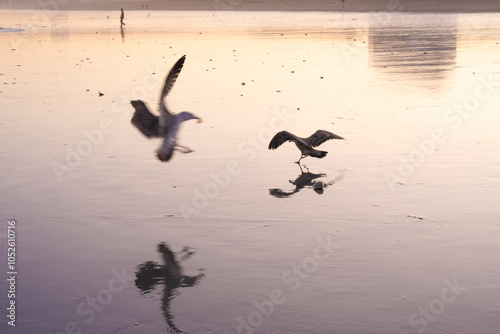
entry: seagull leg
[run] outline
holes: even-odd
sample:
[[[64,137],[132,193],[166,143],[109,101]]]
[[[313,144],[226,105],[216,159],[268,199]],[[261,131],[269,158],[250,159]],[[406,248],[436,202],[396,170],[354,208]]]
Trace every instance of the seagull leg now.
[[[306,155],[301,155],[300,159],[296,162],[295,163],[299,164],[300,167],[300,162],[305,156]]]
[[[310,172],[307,166],[305,165],[301,165],[301,164],[297,162],[295,163],[298,163],[299,169],[300,167],[301,174],[304,174],[304,171],[302,167],[304,167],[306,170],[308,174]]]
[[[298,165],[300,169],[302,175],[304,173],[301,165],[299,163]]]
[[[176,145],[175,148],[175,149],[180,151],[182,153],[189,153],[194,152],[193,150],[185,146],[180,145]]]

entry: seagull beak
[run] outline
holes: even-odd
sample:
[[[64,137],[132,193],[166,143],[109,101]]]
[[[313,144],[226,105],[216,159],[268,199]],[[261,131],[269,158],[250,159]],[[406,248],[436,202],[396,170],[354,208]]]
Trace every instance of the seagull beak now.
[[[202,119],[200,118],[198,118],[197,123],[202,123]]]

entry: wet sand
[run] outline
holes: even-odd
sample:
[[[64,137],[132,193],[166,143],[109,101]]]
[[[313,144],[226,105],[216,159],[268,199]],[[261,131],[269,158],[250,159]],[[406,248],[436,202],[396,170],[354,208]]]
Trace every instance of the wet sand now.
[[[309,13],[165,12],[131,11],[121,32],[116,11],[59,11],[43,17],[37,11],[10,11],[1,13],[2,27],[25,31],[0,33],[0,100],[0,171],[2,186],[0,220],[17,219],[19,244],[18,327],[0,323],[1,333],[56,333],[80,330],[84,333],[152,333],[156,332],[217,333],[340,333],[384,334],[452,332],[456,334],[493,333],[499,328],[498,314],[500,226],[498,222],[499,174],[500,31],[498,14]],[[180,131],[179,142],[195,150],[189,154],[178,154],[166,165],[155,158],[158,140],[147,140],[130,124],[132,99],[142,98],[156,111],[162,80],[174,62],[186,53],[186,63],[167,101],[173,111],[189,110],[203,118],[204,123],[186,122]],[[273,133],[282,129],[307,137],[320,127],[344,137],[346,141],[329,141],[320,147],[330,153],[323,159],[305,158],[302,171],[295,163],[299,153],[291,143],[270,152],[266,147]],[[318,179],[330,185],[319,195],[311,186]],[[1,293],[0,305],[7,305],[7,293]],[[3,229],[0,250],[6,254]]]

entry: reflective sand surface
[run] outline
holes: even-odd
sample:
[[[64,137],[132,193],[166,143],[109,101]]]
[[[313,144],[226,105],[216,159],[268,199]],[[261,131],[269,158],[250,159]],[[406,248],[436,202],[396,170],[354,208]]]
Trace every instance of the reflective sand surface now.
[[[125,29],[120,31],[118,14],[109,12],[60,12],[47,15],[34,12],[2,12],[2,28],[25,31],[0,33],[0,121],[2,196],[1,219],[18,220],[18,315],[16,328],[1,322],[2,333],[142,333],[165,332],[208,333],[494,333],[499,326],[500,226],[498,220],[500,147],[499,125],[500,39],[497,14],[400,14],[151,12],[127,12]],[[204,123],[184,122],[178,140],[196,152],[176,155],[170,163],[160,163],[153,154],[160,141],[146,139],[130,124],[132,99],[143,99],[156,111],[162,80],[174,62],[185,53],[188,59],[167,101],[173,111],[189,110],[204,119]],[[283,128],[304,138],[321,128],[347,138],[324,143],[320,148],[330,152],[324,159],[305,158],[302,170],[295,163],[300,154],[292,143],[271,152],[266,149],[272,135]],[[320,180],[328,185],[320,194],[311,184]],[[7,305],[6,293],[1,292],[0,305]]]

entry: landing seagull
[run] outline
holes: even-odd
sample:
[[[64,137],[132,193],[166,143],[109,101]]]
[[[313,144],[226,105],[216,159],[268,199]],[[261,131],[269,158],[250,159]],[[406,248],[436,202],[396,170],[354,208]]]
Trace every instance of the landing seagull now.
[[[164,138],[163,144],[158,148],[157,153],[158,159],[164,162],[171,160],[174,149],[181,148],[183,153],[188,153],[193,151],[189,148],[176,144],[176,136],[179,130],[180,124],[185,121],[192,119],[198,119],[199,124],[202,119],[189,112],[184,111],[178,114],[174,114],[170,113],[165,104],[165,97],[173,86],[183,66],[186,56],[184,55],[174,65],[166,78],[164,86],[160,96],[159,109],[160,115],[159,117],[152,114],[146,104],[140,100],[134,100],[130,102],[135,109],[135,112],[131,121],[133,125],[143,133],[147,138],[155,138],[157,137]]]
[[[276,149],[285,142],[290,141],[294,142],[298,148],[301,152],[301,158],[295,163],[300,164],[300,160],[308,156],[318,158],[322,158],[326,156],[328,152],[324,151],[320,151],[313,148],[320,145],[324,142],[331,139],[345,139],[328,131],[322,130],[318,130],[308,138],[302,138],[295,135],[289,132],[285,131],[278,132],[272,139],[269,144],[268,150]]]

